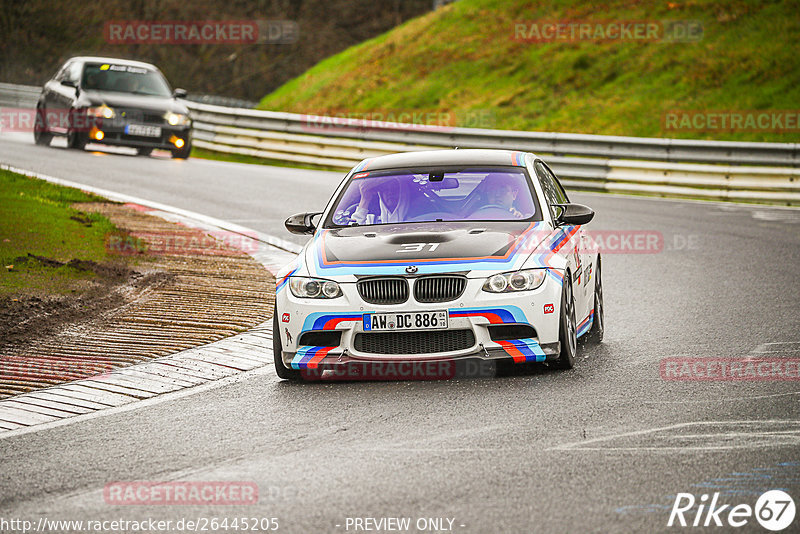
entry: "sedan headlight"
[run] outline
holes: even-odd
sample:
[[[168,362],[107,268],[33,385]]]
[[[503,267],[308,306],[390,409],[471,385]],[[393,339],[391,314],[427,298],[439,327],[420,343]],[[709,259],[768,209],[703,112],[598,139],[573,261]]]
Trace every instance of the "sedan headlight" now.
[[[529,269],[512,272],[496,274],[488,278],[483,286],[483,290],[492,293],[502,293],[533,290],[541,286],[546,276],[546,269]]]
[[[342,295],[342,293],[338,283],[328,280],[314,278],[300,277],[290,277],[289,282],[290,289],[293,295],[300,298],[336,298]]]
[[[172,126],[183,126],[189,124],[189,119],[188,115],[184,114],[176,113],[169,111],[164,114],[164,119]]]
[[[100,118],[111,119],[115,117],[116,115],[115,111],[111,108],[105,105],[100,105],[102,106],[91,107],[87,109],[87,113],[92,116]]]

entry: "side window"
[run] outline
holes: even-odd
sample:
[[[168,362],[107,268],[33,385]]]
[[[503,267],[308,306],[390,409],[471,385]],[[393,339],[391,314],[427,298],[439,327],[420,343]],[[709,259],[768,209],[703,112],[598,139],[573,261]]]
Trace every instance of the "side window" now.
[[[543,190],[545,196],[550,207],[551,215],[555,216],[552,206],[555,204],[565,203],[565,199],[556,183],[554,178],[547,168],[543,165],[541,161],[536,161],[535,165],[535,169]]]
[[[549,175],[551,176],[556,187],[557,193],[558,196],[564,200],[560,203],[571,203],[565,190],[553,172],[545,164],[545,169],[547,170]]]
[[[73,63],[69,62],[61,67],[58,71],[54,77],[54,80],[59,82],[65,79],[69,69],[72,64]]]
[[[78,84],[80,80],[83,64],[80,62],[75,62],[70,65],[68,70],[66,79],[68,79]]]

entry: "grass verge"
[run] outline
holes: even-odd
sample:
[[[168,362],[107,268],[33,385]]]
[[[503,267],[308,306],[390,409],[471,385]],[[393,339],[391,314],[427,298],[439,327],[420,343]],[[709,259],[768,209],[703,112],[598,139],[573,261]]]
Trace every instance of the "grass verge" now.
[[[600,3],[565,0],[534,2],[527,0],[462,0],[412,20],[384,34],[328,58],[263,98],[259,108],[290,112],[366,118],[421,117],[403,122],[424,122],[428,116],[451,126],[632,136],[743,141],[797,142],[800,137],[796,125],[784,133],[767,128],[701,131],[669,125],[667,112],[707,113],[749,111],[784,110],[796,117],[800,95],[800,55],[792,45],[800,31],[797,2],[766,2],[697,0],[682,2],[612,0]],[[556,21],[582,22],[594,27],[624,21],[690,21],[703,27],[701,38],[684,42],[668,40],[572,40],[534,43],[528,40],[531,30]]]
[[[97,276],[93,270],[85,268],[86,262],[107,262],[112,258],[106,246],[107,236],[120,231],[103,215],[82,212],[72,207],[73,203],[106,201],[100,197],[71,188],[60,186],[0,169],[0,267],[0,297],[16,298],[75,293],[85,286],[84,282]],[[116,255],[115,262],[123,261]]]

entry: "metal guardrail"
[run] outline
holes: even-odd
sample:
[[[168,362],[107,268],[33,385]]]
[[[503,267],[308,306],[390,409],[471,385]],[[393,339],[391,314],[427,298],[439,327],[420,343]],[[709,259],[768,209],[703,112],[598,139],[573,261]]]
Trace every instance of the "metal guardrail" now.
[[[800,144],[727,142],[472,129],[352,120],[277,112],[237,109],[190,103],[194,120],[194,145],[215,151],[297,163],[347,169],[365,158],[396,152],[450,148],[498,148],[530,151],[544,156],[567,187],[574,189],[701,199],[753,201],[793,205],[800,204]]]
[[[218,152],[244,155],[284,162],[348,169],[365,158],[397,152],[450,148],[498,148],[528,151],[543,155],[569,189],[718,200],[756,201],[800,206],[800,143],[759,143],[669,139],[476,129],[356,120],[227,107],[186,101],[194,116],[194,146]],[[10,106],[7,102],[34,104],[40,88],[0,84],[0,105]]]
[[[34,108],[41,92],[41,88],[36,86],[30,86],[0,83],[0,107],[17,108]]]

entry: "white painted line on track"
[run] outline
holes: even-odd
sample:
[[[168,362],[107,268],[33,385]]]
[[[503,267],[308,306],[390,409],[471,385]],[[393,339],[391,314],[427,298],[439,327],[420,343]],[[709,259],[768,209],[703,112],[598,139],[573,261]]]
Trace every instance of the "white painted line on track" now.
[[[580,452],[589,451],[612,452],[671,452],[714,451],[728,451],[739,448],[757,448],[781,446],[795,446],[800,443],[800,420],[735,420],[733,421],[699,421],[680,423],[666,426],[619,433],[563,444],[548,448],[547,451],[571,451]],[[727,443],[720,445],[690,445],[682,442],[679,446],[651,446],[643,445],[621,446],[603,446],[603,444],[626,438],[640,438],[640,437],[666,441],[673,437],[711,441],[719,436]],[[669,432],[690,428],[705,429],[716,425],[723,428],[737,426],[744,427],[737,432],[723,431],[705,434],[669,434]],[[772,442],[757,441],[747,442],[747,438],[773,440]],[[660,432],[666,432],[667,436],[655,436]],[[778,430],[771,429],[770,426],[778,426]],[[739,442],[729,443],[735,440]]]

